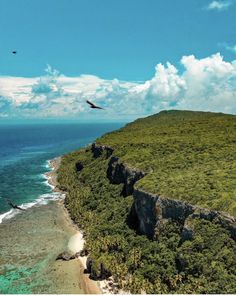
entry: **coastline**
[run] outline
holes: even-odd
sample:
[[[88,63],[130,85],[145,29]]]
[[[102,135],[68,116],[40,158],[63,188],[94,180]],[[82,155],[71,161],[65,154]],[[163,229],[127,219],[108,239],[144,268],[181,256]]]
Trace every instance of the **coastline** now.
[[[69,261],[62,261],[61,264],[69,263],[71,269],[76,267],[79,269],[80,277],[81,281],[80,281],[82,288],[86,294],[110,294],[113,292],[107,290],[108,285],[108,281],[105,280],[101,281],[95,281],[89,278],[89,274],[84,273],[84,270],[86,270],[86,264],[87,256],[79,256],[79,257]],[[70,252],[74,254],[82,250],[85,242],[82,231],[78,227],[71,218],[69,213],[64,204],[64,199],[56,202],[61,205],[63,209],[64,215],[68,225],[74,232],[69,241],[67,247]],[[48,165],[52,170],[45,173],[48,183],[52,188],[53,191],[65,195],[65,192],[61,191],[58,187],[57,175],[57,171],[60,165],[61,161],[61,157],[57,157],[48,161]]]
[[[53,191],[55,192],[59,192],[64,195],[64,192],[60,191],[58,187],[57,175],[57,171],[60,165],[61,161],[61,157],[56,157],[56,158],[49,160],[48,161],[48,167],[52,169],[44,174],[46,178],[48,183],[52,188]]]

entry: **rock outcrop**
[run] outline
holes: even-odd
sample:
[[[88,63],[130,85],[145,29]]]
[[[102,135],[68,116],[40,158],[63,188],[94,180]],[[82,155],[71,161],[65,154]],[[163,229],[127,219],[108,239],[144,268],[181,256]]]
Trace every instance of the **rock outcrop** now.
[[[161,197],[157,195],[146,192],[139,189],[134,189],[133,195],[134,197],[134,205],[136,214],[138,218],[139,224],[139,231],[142,233],[152,237],[157,234],[165,220],[169,219],[180,222],[183,226],[181,237],[183,241],[184,240],[191,239],[194,233],[194,229],[191,220],[196,218],[203,219],[219,224],[230,232],[232,237],[236,242],[236,218],[228,215],[224,213],[213,210],[211,210],[192,205],[180,200],[170,199]]]
[[[105,153],[105,158],[110,158],[108,163],[107,176],[111,183],[116,184],[124,184],[122,195],[127,196],[133,194],[134,200],[131,215],[138,219],[134,223],[138,226],[137,230],[141,233],[153,238],[161,229],[163,225],[169,220],[174,220],[180,222],[183,226],[182,234],[181,237],[183,241],[192,238],[194,233],[194,228],[191,220],[195,218],[204,219],[219,224],[230,232],[233,239],[236,241],[236,218],[228,215],[224,213],[213,210],[206,209],[193,205],[181,200],[166,198],[135,188],[135,183],[146,175],[143,171],[127,167],[119,160],[119,158],[113,155],[114,150],[110,147],[104,146],[100,146],[94,143],[91,148],[94,158],[98,158]]]
[[[93,154],[94,158],[96,158],[100,157],[100,156],[105,154],[106,158],[109,158],[112,154],[114,150],[111,147],[98,145],[95,143],[93,143],[91,147],[91,150]]]
[[[95,266],[95,261],[89,257],[88,256],[86,263],[86,272],[90,274],[90,278],[96,280],[103,280],[109,278],[111,276],[111,272],[105,267],[103,263],[99,263],[99,265]]]
[[[122,163],[119,162],[119,158],[112,156],[108,164],[107,175],[108,178],[112,184],[119,184],[123,183],[124,184],[123,188],[122,193],[123,196],[127,196],[132,194],[134,189],[134,185],[139,179],[143,178],[145,174],[142,171],[134,169],[127,167]]]
[[[76,258],[79,257],[79,253],[72,254],[65,251],[61,253],[56,257],[56,260],[61,260],[68,261]]]

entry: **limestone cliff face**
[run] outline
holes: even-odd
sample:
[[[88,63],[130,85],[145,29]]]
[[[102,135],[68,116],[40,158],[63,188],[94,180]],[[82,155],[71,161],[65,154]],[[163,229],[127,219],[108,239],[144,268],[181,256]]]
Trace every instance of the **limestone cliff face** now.
[[[110,147],[98,145],[95,143],[93,143],[91,147],[91,150],[93,154],[94,158],[98,158],[99,157],[103,154],[105,153],[106,158],[108,158],[112,155],[113,151],[114,150]]]
[[[110,159],[108,166],[107,172],[107,176],[111,183],[115,184],[119,184],[123,183],[124,185],[122,192],[122,195],[125,196],[131,195],[133,193],[134,187],[135,182],[145,176],[144,172],[126,167],[125,168],[124,164],[119,162],[119,158],[114,156],[113,155]]]
[[[160,231],[163,224],[168,220],[174,220],[182,223],[183,227],[181,236],[182,240],[186,240],[191,239],[194,233],[194,228],[191,221],[196,218],[204,219],[215,223],[219,224],[230,232],[233,239],[236,240],[236,218],[221,212],[210,210],[189,204],[183,201],[179,200],[164,198],[157,195],[142,191],[138,189],[134,189],[133,195],[134,197],[134,204],[136,216],[138,217],[139,223],[139,228],[140,232],[147,235],[152,237],[158,235],[158,231]]]
[[[107,176],[111,183],[116,184],[124,183],[122,194],[124,197],[132,194],[134,198],[134,203],[132,207],[132,215],[137,217],[138,231],[152,238],[157,236],[163,225],[170,220],[174,220],[179,222],[183,225],[182,234],[182,240],[191,239],[194,233],[193,220],[197,218],[205,219],[218,224],[229,230],[233,239],[236,240],[236,218],[220,212],[206,209],[195,206],[180,200],[166,198],[135,188],[135,183],[143,177],[145,176],[145,172],[127,167],[120,161],[118,157],[113,156],[114,151],[111,147],[101,146],[93,144],[91,149],[95,158],[105,154],[105,157],[110,159],[108,163]]]
[[[134,198],[134,203],[135,211],[139,221],[139,231],[142,233],[152,237],[158,235],[158,231],[161,230],[162,225],[166,220],[170,219],[178,221],[183,223],[188,216],[194,212],[194,207],[191,205],[181,201],[172,199],[161,198],[160,196],[143,191],[139,189],[135,189],[133,194]]]

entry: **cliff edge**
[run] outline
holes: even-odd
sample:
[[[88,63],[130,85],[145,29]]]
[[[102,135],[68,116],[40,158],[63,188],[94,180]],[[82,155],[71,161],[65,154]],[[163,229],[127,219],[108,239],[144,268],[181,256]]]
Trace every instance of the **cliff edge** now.
[[[236,209],[235,195],[236,191],[236,157],[235,153],[236,137],[236,116],[212,113],[184,111],[165,111],[156,115],[133,122],[121,129],[103,136],[92,145],[63,157],[58,176],[59,185],[67,192],[65,203],[74,221],[84,230],[86,241],[84,254],[89,254],[87,268],[92,279],[103,279],[112,276],[117,287],[136,293],[144,292],[153,293],[236,293],[236,221],[235,217]]]

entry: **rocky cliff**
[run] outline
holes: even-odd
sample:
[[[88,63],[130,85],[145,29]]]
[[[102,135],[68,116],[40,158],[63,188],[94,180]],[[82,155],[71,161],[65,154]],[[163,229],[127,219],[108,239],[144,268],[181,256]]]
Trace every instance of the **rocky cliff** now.
[[[91,148],[92,153],[95,158],[105,155],[106,159],[110,158],[108,163],[107,176],[111,183],[116,184],[124,183],[122,194],[124,197],[132,194],[134,198],[134,202],[132,208],[132,216],[135,216],[139,232],[146,235],[151,238],[155,238],[163,225],[170,220],[175,220],[182,224],[182,232],[181,236],[183,240],[191,239],[194,234],[194,222],[191,222],[196,218],[204,219],[219,224],[230,232],[233,239],[236,240],[236,218],[224,213],[199,207],[180,200],[165,198],[136,188],[135,183],[146,175],[144,172],[133,168],[127,167],[119,160],[119,158],[113,155],[114,151],[111,147],[98,145],[94,143]]]

